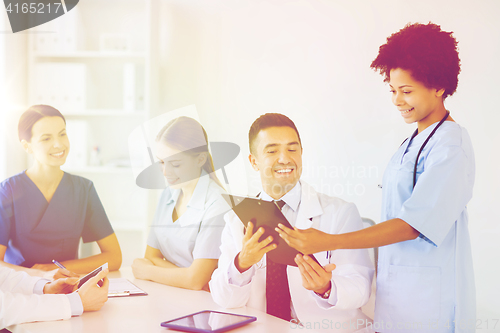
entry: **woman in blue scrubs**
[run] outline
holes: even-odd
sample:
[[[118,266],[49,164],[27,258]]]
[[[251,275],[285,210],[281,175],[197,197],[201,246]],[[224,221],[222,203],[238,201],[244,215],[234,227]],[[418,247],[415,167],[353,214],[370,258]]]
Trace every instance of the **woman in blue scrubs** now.
[[[456,41],[450,32],[442,31],[438,25],[430,23],[409,25],[387,38],[387,43],[381,46],[377,57],[370,66],[381,73],[389,84],[394,104],[406,123],[417,123],[417,129],[399,148],[390,161],[383,178],[382,222],[376,225],[357,232],[337,235],[324,234],[315,229],[293,230],[282,227],[280,234],[289,244],[305,254],[331,250],[379,247],[376,305],[373,329],[378,332],[475,332],[475,287],[468,227],[467,204],[472,196],[475,171],[474,154],[470,138],[466,130],[454,121],[444,106],[444,100],[456,91],[460,66]]]
[[[230,209],[221,194],[225,192],[215,173],[212,158],[208,149],[208,140],[206,132],[196,120],[188,117],[179,117],[166,124],[157,135],[155,152],[168,185],[161,195],[148,239],[145,257],[136,259],[132,265],[133,273],[136,278],[149,280],[172,286],[195,290],[208,289],[208,283],[220,257],[221,234],[224,226],[223,215]]]
[[[26,170],[0,183],[0,264],[19,270],[25,270],[32,274],[34,272],[21,267],[32,268],[44,271],[57,269],[52,260],[60,261],[68,270],[77,273],[87,273],[108,261],[110,270],[118,270],[121,264],[121,250],[115,235],[94,187],[90,180],[64,172],[60,168],[65,162],[70,149],[65,120],[62,114],[53,107],[45,105],[36,105],[31,107],[21,116],[18,127],[19,137],[23,147],[34,159],[33,165]],[[97,241],[102,253],[83,259],[78,259],[78,249],[80,238],[85,242]]]

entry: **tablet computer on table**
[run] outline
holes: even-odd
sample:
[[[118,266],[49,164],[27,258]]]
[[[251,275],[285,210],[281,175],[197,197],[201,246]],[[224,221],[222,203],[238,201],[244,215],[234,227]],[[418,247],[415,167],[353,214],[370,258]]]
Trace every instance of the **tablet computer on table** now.
[[[265,230],[264,234],[260,237],[259,242],[269,236],[273,237],[273,243],[277,244],[277,248],[268,252],[267,255],[274,262],[293,266],[297,266],[294,260],[295,256],[300,252],[288,245],[278,234],[275,229],[279,223],[291,229],[294,229],[281,211],[277,204],[273,201],[266,201],[256,198],[243,197],[226,194],[221,194],[232,208],[235,213],[240,219],[246,228],[249,221],[254,224],[254,232],[261,227]],[[314,255],[310,254],[309,256],[319,264]]]
[[[251,322],[256,321],[256,317],[214,311],[206,310],[182,317],[167,321],[161,323],[161,326],[172,329],[189,332],[212,333],[224,332],[247,324]]]
[[[108,263],[106,263],[104,264],[88,274],[79,280],[78,288],[79,288],[87,281],[91,278],[95,276],[101,271],[104,269],[108,269]]]

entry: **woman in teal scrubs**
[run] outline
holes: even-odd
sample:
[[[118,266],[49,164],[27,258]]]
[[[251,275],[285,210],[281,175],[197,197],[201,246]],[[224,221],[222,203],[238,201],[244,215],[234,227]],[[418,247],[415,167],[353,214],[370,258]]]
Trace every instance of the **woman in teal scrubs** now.
[[[108,261],[110,270],[117,270],[121,264],[121,249],[91,180],[63,172],[60,168],[66,160],[70,147],[63,115],[55,108],[45,105],[36,105],[29,108],[21,117],[19,123],[19,138],[25,150],[34,157],[34,163],[30,168],[0,183],[0,264],[19,270],[26,270],[21,267],[38,269],[44,271],[58,269],[51,261],[55,259],[65,265],[67,269],[76,273],[87,273]],[[97,241],[102,253],[83,259],[78,259],[78,249],[80,238],[85,242]]]
[[[474,151],[467,131],[453,120],[444,106],[444,100],[456,91],[460,66],[456,41],[450,32],[442,31],[438,25],[430,23],[409,25],[387,38],[387,43],[381,46],[377,57],[370,66],[382,73],[391,88],[392,100],[406,123],[417,123],[417,129],[399,148],[390,161],[383,178],[382,222],[376,225],[357,232],[337,235],[328,235],[314,229],[302,230],[292,230],[281,227],[280,234],[289,244],[305,254],[328,250],[380,247],[379,252],[375,314],[373,329],[378,332],[475,332],[475,288],[468,225],[467,204],[471,198],[475,174]]]

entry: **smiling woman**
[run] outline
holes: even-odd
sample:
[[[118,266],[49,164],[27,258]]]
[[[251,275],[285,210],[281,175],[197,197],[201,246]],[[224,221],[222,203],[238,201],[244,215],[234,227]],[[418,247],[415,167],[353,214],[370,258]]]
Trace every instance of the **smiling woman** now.
[[[70,150],[70,145],[66,129],[65,117],[55,108],[45,105],[37,105],[29,108],[21,117],[18,128],[19,139],[25,151],[34,157],[33,165],[25,171],[7,179],[0,184],[0,264],[19,270],[24,270],[31,274],[39,275],[44,271],[57,269],[52,260],[58,260],[71,271],[78,273],[86,273],[108,261],[111,270],[117,270],[121,264],[121,249],[91,180],[63,172],[60,168],[65,162]],[[86,242],[96,241],[101,250],[101,254],[78,260],[78,246],[81,237]]]
[[[165,125],[158,134],[156,140],[155,153],[160,162],[168,186],[163,192],[157,207],[144,258],[135,259],[132,268],[135,277],[177,287],[196,290],[207,289],[212,273],[217,266],[220,253],[221,234],[224,226],[223,216],[229,208],[221,195],[225,192],[215,173],[212,157],[208,149],[208,137],[202,126],[194,119],[187,117],[178,117]]]
[[[413,78],[410,71],[399,68],[390,70],[390,84],[393,104],[397,107],[406,123],[412,123],[417,122],[418,132],[421,132],[428,127],[442,118],[447,113],[443,103],[443,96],[445,89],[428,88],[422,83]]]
[[[282,229],[280,234],[291,246],[304,253],[314,253],[318,251],[379,247],[376,299],[374,325],[379,332],[400,332],[405,322],[419,326],[410,332],[474,332],[476,324],[475,291],[470,239],[468,225],[467,205],[472,196],[475,174],[474,151],[467,130],[456,123],[450,116],[444,105],[445,98],[453,94],[457,88],[460,65],[456,41],[451,32],[442,31],[438,24],[410,24],[387,38],[387,43],[381,46],[377,57],[370,66],[384,75],[391,88],[392,100],[406,123],[417,123],[417,130],[398,149],[389,162],[383,178],[382,209],[382,223],[356,232],[332,235],[322,234],[315,229],[301,230]]]

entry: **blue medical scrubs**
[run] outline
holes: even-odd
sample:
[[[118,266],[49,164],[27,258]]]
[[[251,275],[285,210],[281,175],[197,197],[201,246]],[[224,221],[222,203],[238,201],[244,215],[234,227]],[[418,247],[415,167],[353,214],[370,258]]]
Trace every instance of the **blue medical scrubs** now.
[[[97,241],[114,233],[92,182],[85,178],[65,173],[49,204],[42,193],[24,171],[4,181],[0,185],[0,244],[8,247],[3,261],[13,264],[29,267],[37,263],[42,264],[49,263],[54,259],[60,261],[78,259],[78,249],[80,237],[85,242]]]
[[[468,225],[467,204],[472,196],[475,172],[474,154],[470,138],[466,130],[454,122],[446,121],[438,129],[422,151],[417,164],[417,182],[413,190],[413,168],[418,151],[427,137],[437,124],[433,124],[419,134],[412,140],[407,140],[398,150],[392,158],[384,175],[383,186],[382,221],[399,217],[421,233],[417,239],[381,247],[379,253],[375,315],[375,332],[475,332],[475,288]]]

